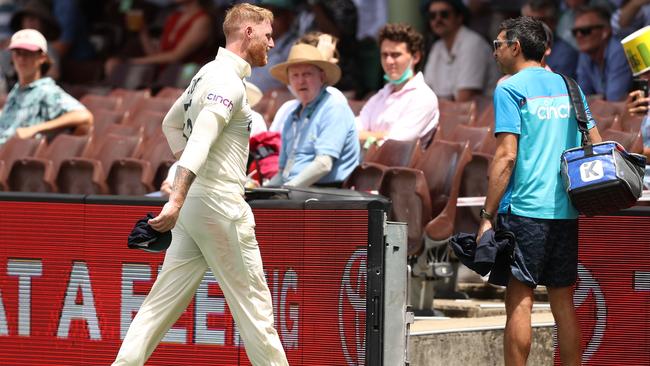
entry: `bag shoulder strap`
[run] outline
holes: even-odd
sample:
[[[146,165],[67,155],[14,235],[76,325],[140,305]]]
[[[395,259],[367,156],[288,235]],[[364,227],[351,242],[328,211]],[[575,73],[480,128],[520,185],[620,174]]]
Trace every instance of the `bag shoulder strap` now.
[[[560,73],[556,73],[561,76],[564,81],[567,88],[569,98],[575,112],[578,128],[582,136],[582,146],[591,145],[588,129],[588,118],[577,82],[570,77]]]

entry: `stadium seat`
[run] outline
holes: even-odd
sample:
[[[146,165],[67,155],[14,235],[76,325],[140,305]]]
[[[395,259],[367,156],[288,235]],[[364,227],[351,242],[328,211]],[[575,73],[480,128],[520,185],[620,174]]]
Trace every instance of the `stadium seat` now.
[[[632,115],[628,113],[624,113],[620,115],[619,114],[619,118],[621,130],[628,132],[636,132],[640,131],[641,126],[642,122],[646,115]]]
[[[620,121],[620,117],[617,115],[599,115],[592,113],[592,118],[596,121],[596,125],[600,133],[601,132],[610,129],[621,130]]]
[[[469,142],[469,146],[472,152],[476,152],[483,151],[490,142],[489,140],[492,136],[492,131],[490,127],[469,126],[469,125],[460,124],[455,127],[451,133],[443,133],[447,131],[441,131],[442,133],[436,134],[435,140],[440,140],[442,135],[447,135],[446,141],[460,142],[462,143]]]
[[[408,255],[416,255],[422,251],[425,227],[428,236],[435,240],[448,238],[452,233],[461,176],[464,168],[471,158],[471,154],[468,143],[463,144],[443,141],[434,141],[415,161],[412,168],[396,167],[387,169],[379,191],[383,195],[388,197],[392,200],[391,219],[408,223]]]
[[[39,138],[22,139],[17,137],[12,137],[3,144],[0,148],[0,187],[4,190],[8,190],[8,184],[7,180],[12,168],[16,162],[23,158],[30,157],[43,150],[45,143],[45,139]]]
[[[477,152],[472,152],[472,158],[465,167],[462,174],[461,182],[459,192],[459,197],[483,197],[487,195],[488,179],[488,169],[494,155]],[[480,220],[478,207],[457,207],[455,226],[455,232],[467,232],[472,233],[477,231]]]
[[[123,158],[136,156],[139,152],[139,149],[142,142],[142,136],[125,136],[114,134],[109,134],[99,139],[93,140],[95,143],[89,143],[82,157],[65,159],[61,164],[56,181],[59,191],[64,193],[85,194],[108,194],[109,192],[106,182],[108,171],[115,161]]]
[[[132,64],[127,62],[123,62],[116,65],[106,79],[105,83],[114,88],[121,88],[134,90],[148,87],[152,85],[156,69],[156,65]]]
[[[477,117],[474,121],[473,126],[489,127],[494,127],[495,123],[494,108],[492,104],[490,104],[483,109],[477,116]]]
[[[157,135],[162,134],[162,123],[165,116],[166,112],[157,111],[153,110],[142,110],[137,113],[131,118],[127,118],[123,125],[126,126],[138,127],[142,129],[144,139],[147,139]]]
[[[185,89],[172,87],[164,87],[154,96],[158,98],[176,99],[182,95],[184,93]]]
[[[168,169],[175,160],[173,155],[164,136],[160,134],[156,138],[152,138],[144,144],[140,155],[136,158],[124,158],[116,160],[113,164],[107,178],[107,183],[110,194],[125,195],[143,195],[150,192],[158,190],[160,183],[156,182],[156,176],[161,177],[166,176]]]
[[[79,101],[88,109],[92,111],[100,109],[107,110],[115,111],[120,109],[122,102],[122,97],[118,96],[110,95],[103,95],[85,94]]]
[[[130,124],[134,121],[140,120],[139,114],[144,113],[147,111],[152,112],[157,112],[165,114],[167,113],[175,101],[175,99],[165,98],[141,98],[131,106],[127,111],[124,118],[122,123],[126,124]]]
[[[455,127],[461,124],[468,125],[472,125],[474,121],[474,117],[471,115],[464,114],[442,113],[441,111],[438,126],[438,131],[435,132],[435,138],[445,140],[449,140],[449,135],[454,131]]]
[[[7,180],[9,190],[13,191],[30,192],[58,192],[55,181],[61,162],[65,159],[82,155],[87,145],[90,138],[89,136],[77,136],[62,134],[56,137],[52,142],[42,149],[37,152],[33,157],[26,157],[16,161]]]
[[[625,102],[617,102],[607,101],[600,99],[593,99],[588,102],[591,113],[602,116],[607,116],[620,115],[625,113]]]
[[[112,110],[101,108],[89,108],[90,112],[92,113],[94,118],[90,133],[94,134],[99,136],[104,134],[107,129],[114,125],[118,124],[124,117],[124,112],[116,110]]]
[[[361,191],[375,191],[379,189],[384,173],[388,167],[408,167],[412,161],[414,156],[420,149],[418,140],[410,141],[386,140],[381,146],[375,150],[370,150],[365,154],[364,162],[357,166],[344,183],[344,187]]]
[[[476,118],[477,105],[475,101],[460,102],[452,101],[445,99],[439,99],[438,103],[440,114],[449,115],[458,115],[467,116],[472,118]]]

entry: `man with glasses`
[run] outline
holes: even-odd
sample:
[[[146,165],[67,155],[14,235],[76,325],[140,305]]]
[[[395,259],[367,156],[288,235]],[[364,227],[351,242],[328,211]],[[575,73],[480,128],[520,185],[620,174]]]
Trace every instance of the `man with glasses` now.
[[[577,10],[574,25],[572,32],[576,39],[580,53],[578,61],[577,76],[578,83],[586,95],[599,94],[606,100],[617,101],[625,99],[632,83],[632,75],[628,66],[623,49],[618,39],[612,36],[612,31],[610,25],[610,14],[606,9],[598,7],[582,7]]]
[[[521,10],[521,14],[544,22],[550,29],[552,33],[552,39],[550,43],[551,49],[550,53],[545,59],[546,63],[553,71],[567,75],[575,79],[577,66],[578,52],[573,46],[558,36],[556,31],[558,19],[558,6],[555,0],[528,0]]]
[[[469,12],[460,0],[433,0],[426,7],[430,29],[439,38],[434,44],[429,54],[424,70],[425,81],[436,94],[440,98],[450,99],[458,101],[468,101],[478,95],[485,94],[490,95],[498,77],[498,72],[494,60],[490,57],[491,51],[489,46],[481,36],[463,25],[467,20]]]
[[[581,365],[581,341],[573,301],[573,286],[577,281],[578,213],[572,205],[564,188],[560,173],[560,156],[564,150],[581,145],[581,138],[568,95],[566,85],[560,76],[545,69],[541,65],[546,49],[547,36],[541,22],[528,17],[504,20],[494,44],[494,55],[503,72],[512,76],[498,85],[494,92],[495,128],[497,147],[488,175],[488,190],[484,207],[480,212],[481,220],[476,240],[493,227],[493,219],[498,229],[511,231],[515,234],[516,244],[509,268],[510,276],[507,281],[493,281],[497,285],[506,285],[506,326],[504,332],[504,353],[505,365],[525,365],[531,346],[531,315],[534,299],[533,289],[538,285],[545,285],[556,324],[560,356],[563,365]],[[581,95],[589,120],[589,134],[594,143],[602,141],[589,111],[585,96]]]

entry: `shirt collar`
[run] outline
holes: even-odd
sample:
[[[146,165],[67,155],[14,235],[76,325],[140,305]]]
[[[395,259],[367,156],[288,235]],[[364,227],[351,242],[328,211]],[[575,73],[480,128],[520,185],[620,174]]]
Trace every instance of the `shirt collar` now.
[[[39,79],[32,82],[24,87],[20,87],[19,83],[16,83],[15,86],[18,90],[23,91],[35,88],[41,86],[52,84],[54,83],[53,79],[50,77],[44,77]]]
[[[303,116],[309,119],[316,109],[322,100],[324,100],[328,93],[326,90],[326,86],[323,86],[318,96],[305,107],[304,110]],[[299,119],[299,113],[302,109],[302,104],[300,103],[293,112],[294,120]]]
[[[424,78],[422,72],[417,72],[410,80],[409,79],[400,91],[393,92],[393,85],[388,82],[385,86],[386,91],[390,96],[390,94],[399,95],[407,92],[411,90],[417,89],[420,84],[424,83]]]
[[[241,79],[250,76],[251,72],[251,68],[250,64],[240,57],[231,51],[227,50],[226,48],[220,47],[216,56],[214,60],[222,59],[232,63],[233,67],[234,67],[236,72]]]

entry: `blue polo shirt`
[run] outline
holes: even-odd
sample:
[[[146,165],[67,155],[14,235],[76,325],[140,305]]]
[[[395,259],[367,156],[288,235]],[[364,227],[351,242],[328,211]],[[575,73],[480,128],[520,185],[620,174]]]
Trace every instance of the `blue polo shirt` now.
[[[66,113],[76,110],[85,110],[86,108],[78,101],[67,93],[61,88],[49,77],[44,77],[33,82],[22,88],[17,82],[8,95],[7,100],[0,116],[0,145],[14,135],[17,128],[22,127],[29,127],[54,119]]]
[[[516,162],[506,191],[500,203],[499,213],[507,213],[509,207],[513,214],[532,218],[551,219],[570,219],[577,218],[578,213],[572,205],[566,192],[560,174],[561,155],[563,151],[581,145],[581,138],[564,81],[561,77],[540,67],[531,67],[520,71],[497,86],[494,94],[495,116],[495,134],[506,132],[518,135],[518,146]],[[588,128],[595,126],[584,95],[582,97],[589,120]]]
[[[633,77],[626,59],[624,51],[620,42],[617,38],[611,37],[607,43],[604,58],[604,64],[602,67],[593,61],[590,56],[584,53],[580,53],[576,72],[577,76],[576,80],[586,95],[599,94],[603,95],[604,99],[612,101],[620,101],[626,98],[632,83]]]
[[[318,96],[301,111],[303,105],[299,105],[289,116],[282,130],[282,145],[279,160],[280,173],[287,167],[291,168],[282,175],[284,184],[296,176],[319,155],[330,155],[333,159],[332,170],[317,182],[322,184],[343,182],[359,163],[360,155],[359,141],[354,119],[354,114],[346,102],[332,97],[324,87]]]

